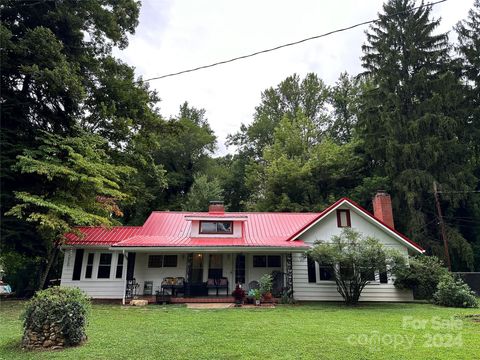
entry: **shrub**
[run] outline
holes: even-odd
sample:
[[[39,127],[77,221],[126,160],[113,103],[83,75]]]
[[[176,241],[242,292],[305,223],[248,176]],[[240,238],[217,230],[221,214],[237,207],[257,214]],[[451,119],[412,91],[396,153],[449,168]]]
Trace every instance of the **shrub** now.
[[[467,284],[464,283],[460,278],[456,278],[450,274],[448,274],[442,277],[438,285],[438,289],[433,296],[434,302],[439,305],[450,307],[478,307],[478,301],[474,293]]]
[[[240,287],[241,286],[237,284],[236,287],[232,293],[232,295],[236,301],[243,301],[246,295],[246,293],[244,289]]]
[[[55,345],[55,341],[62,346],[71,346],[81,344],[86,338],[85,329],[90,308],[90,300],[82,291],[76,288],[53,287],[45,290],[38,291],[35,295],[28,303],[24,315],[24,345],[27,347],[34,347],[39,345],[39,342],[43,342],[44,347]]]
[[[345,228],[339,236],[332,236],[330,241],[317,241],[313,247],[304,254],[319,263],[328,264],[333,265],[333,274],[337,286],[337,290],[343,298],[345,303],[349,305],[353,305],[357,304],[364,288],[371,280],[371,275],[381,269],[389,268],[393,271],[396,267],[404,264],[406,260],[404,256],[397,251],[387,248],[377,239],[373,237],[368,237],[353,229]]]
[[[265,274],[260,278],[259,283],[259,288],[261,295],[264,295],[268,293],[271,293],[272,289],[273,277],[269,274]]]
[[[419,256],[409,258],[409,265],[401,268],[397,268],[395,272],[395,287],[403,289],[413,289],[416,298],[421,299],[432,300],[434,294],[437,290],[438,284],[443,277],[449,274],[442,261],[434,256],[419,255]]]

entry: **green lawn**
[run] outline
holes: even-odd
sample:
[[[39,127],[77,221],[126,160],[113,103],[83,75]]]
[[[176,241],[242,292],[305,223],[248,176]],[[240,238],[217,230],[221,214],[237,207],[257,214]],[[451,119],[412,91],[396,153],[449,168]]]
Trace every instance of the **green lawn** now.
[[[87,332],[88,342],[83,346],[61,351],[45,351],[27,352],[20,349],[21,330],[20,316],[24,303],[8,301],[0,304],[0,359],[197,359],[432,359],[480,359],[480,323],[473,321],[465,315],[480,313],[480,309],[453,309],[424,304],[367,304],[351,309],[339,304],[304,304],[296,306],[279,306],[274,309],[243,309],[195,310],[177,306],[162,306],[152,305],[145,308],[125,307],[118,305],[94,305]],[[407,316],[418,325],[422,319],[428,321],[424,329],[404,327],[403,322]],[[444,322],[441,329],[437,329],[441,318]],[[448,330],[446,326],[456,326]]]

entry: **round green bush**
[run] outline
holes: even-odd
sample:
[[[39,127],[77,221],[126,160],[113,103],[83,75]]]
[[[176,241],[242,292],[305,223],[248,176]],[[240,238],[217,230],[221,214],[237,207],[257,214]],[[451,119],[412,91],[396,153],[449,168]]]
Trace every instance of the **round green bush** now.
[[[64,339],[65,346],[73,346],[82,343],[86,338],[85,330],[88,314],[90,310],[90,299],[80,289],[60,287],[59,286],[37,292],[33,298],[28,303],[24,315],[24,330],[26,334],[28,331],[41,332],[45,326],[56,326],[60,331]]]
[[[449,274],[442,277],[438,285],[438,289],[433,297],[436,304],[449,307],[478,307],[478,301],[474,293],[467,284],[466,284],[460,279]]]

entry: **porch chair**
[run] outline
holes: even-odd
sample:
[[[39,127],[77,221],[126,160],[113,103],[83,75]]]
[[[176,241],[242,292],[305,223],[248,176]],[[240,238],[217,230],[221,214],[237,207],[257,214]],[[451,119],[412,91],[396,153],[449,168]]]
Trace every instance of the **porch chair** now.
[[[215,289],[216,291],[216,296],[219,296],[219,290],[221,289],[225,289],[226,291],[226,295],[228,295],[228,279],[224,277],[216,279],[210,278],[208,278],[206,286],[207,290],[211,289]]]
[[[172,291],[176,297],[177,295],[178,297],[178,293],[181,293],[185,295],[185,278],[183,277],[176,277],[175,280],[175,282],[173,286]]]
[[[162,292],[165,294],[165,290],[170,290],[170,292],[173,296],[173,292],[175,284],[175,278],[171,277],[165,277],[162,282],[161,285]]]
[[[249,281],[248,288],[249,291],[253,289],[259,289],[260,287],[260,285],[258,281],[254,280],[250,282]]]

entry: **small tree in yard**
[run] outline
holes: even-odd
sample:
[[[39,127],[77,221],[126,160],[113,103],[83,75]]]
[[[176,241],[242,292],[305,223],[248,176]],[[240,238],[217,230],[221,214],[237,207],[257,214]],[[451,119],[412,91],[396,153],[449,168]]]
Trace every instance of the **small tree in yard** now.
[[[338,291],[347,305],[354,305],[358,303],[361,294],[366,285],[371,281],[372,275],[377,271],[382,270],[388,267],[392,270],[399,266],[404,266],[406,260],[398,251],[386,249],[376,238],[363,236],[358,232],[352,229],[344,229],[341,234],[337,236],[333,236],[329,242],[321,241],[317,241],[312,248],[308,250],[306,255],[315,261],[324,264],[332,264],[334,276]]]

